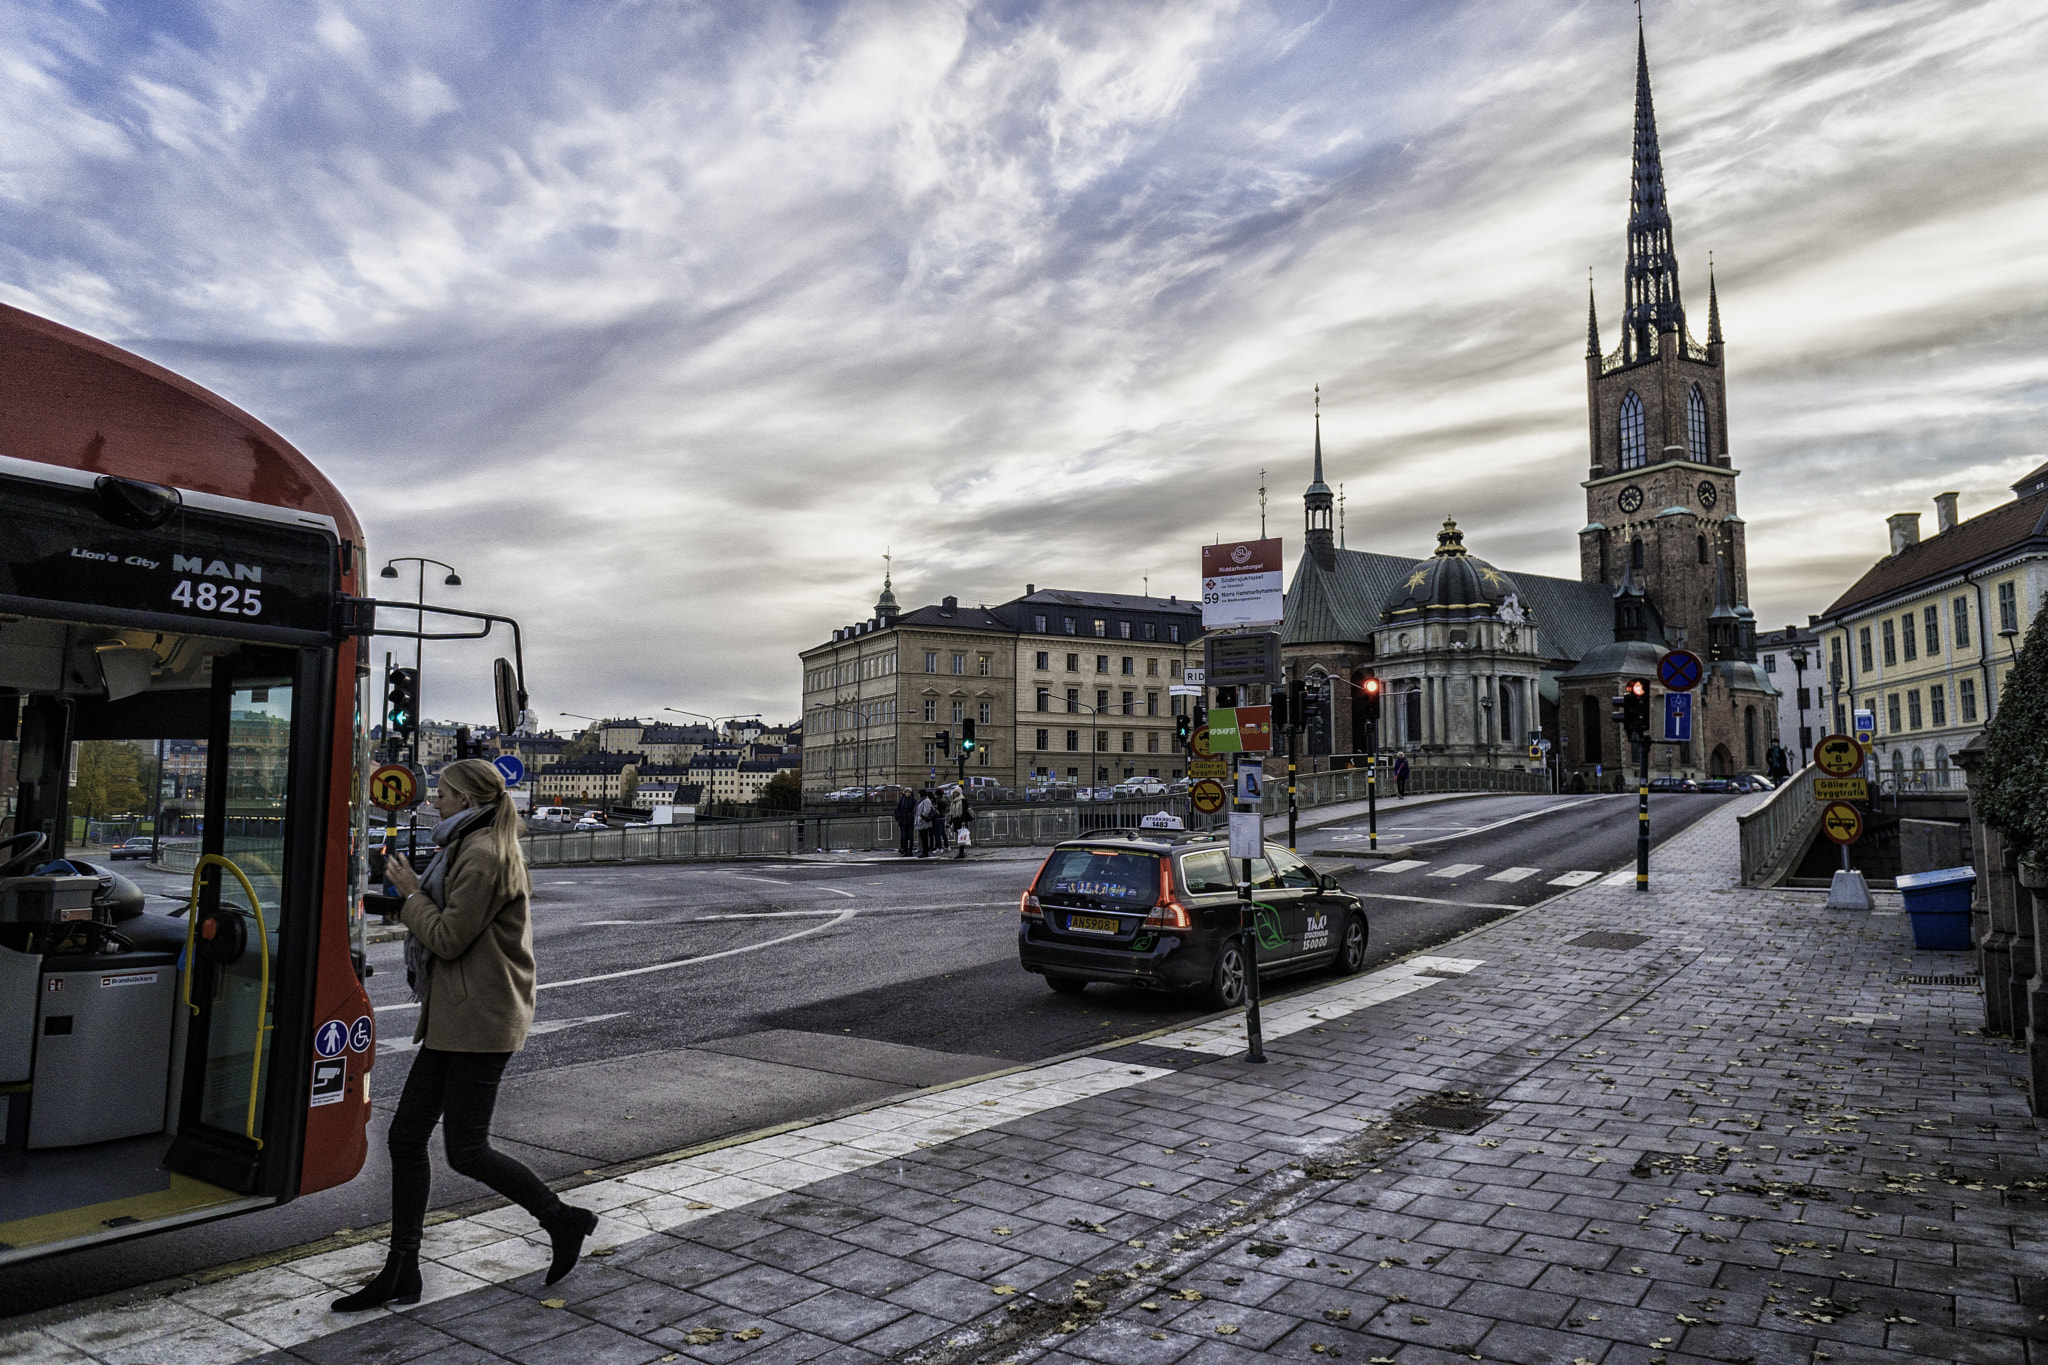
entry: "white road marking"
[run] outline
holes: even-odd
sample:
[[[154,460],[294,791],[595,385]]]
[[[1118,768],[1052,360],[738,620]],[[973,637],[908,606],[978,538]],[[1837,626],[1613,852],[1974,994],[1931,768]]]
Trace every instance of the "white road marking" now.
[[[1484,963],[1480,960],[1419,956],[1359,977],[1261,1006],[1261,1033],[1266,1040],[1286,1036],[1323,1022],[1439,984],[1446,977],[1421,974],[1434,971],[1463,976]],[[1235,1014],[1191,1028],[1149,1039],[1147,1045],[1229,1057],[1246,1049],[1243,1014]]]
[[[1444,898],[1413,895],[1373,892],[1368,889],[1357,893],[1367,899],[1443,905],[1474,909],[1494,909],[1509,910],[1525,908],[1517,905],[1467,901]]]
[[[547,1021],[536,1020],[529,1026],[528,1037],[542,1035],[575,1027],[602,1022],[625,1016],[625,1011],[605,1014]],[[379,1040],[378,1050],[379,1056],[401,1054],[415,1051],[422,1045],[405,1038],[387,1041]]]
[[[1041,1113],[1173,1073],[1114,1059],[1113,1052],[925,1093],[893,1104],[579,1186],[567,1198],[601,1215],[590,1246],[617,1246]],[[371,1314],[332,1314],[331,1300],[368,1279],[385,1258],[389,1243],[380,1239],[227,1278],[140,1303],[91,1313],[5,1336],[7,1359],[82,1363],[92,1358],[199,1358],[190,1351],[165,1352],[174,1338],[205,1343],[198,1355],[223,1364],[294,1346],[376,1319]],[[432,1303],[536,1272],[550,1261],[549,1240],[523,1211],[512,1206],[428,1227],[422,1249],[423,1303]]]
[[[1476,864],[1452,864],[1427,874],[1428,877],[1453,879],[1480,869],[1484,865]]]
[[[542,982],[537,985],[536,990],[551,990],[667,971],[767,948],[828,930],[855,918],[860,912],[853,909],[844,909],[827,922],[755,944],[613,972],[555,981]],[[377,1013],[418,1008],[418,1002],[409,1001],[374,1007]],[[750,918],[767,916],[740,916]]]
[[[1485,880],[1501,882],[1518,882],[1536,874],[1540,869],[1528,867],[1511,867],[1490,876]]]
[[[1557,813],[1609,798],[1607,793],[1557,805],[1544,807],[1444,836],[1445,839],[1457,839],[1498,829],[1508,825]]]
[[[1607,877],[1605,885],[1616,886],[1633,884],[1636,877],[1636,872],[1634,868],[1627,868],[1618,871]]]
[[[1599,879],[1603,874],[1596,871],[1570,871],[1548,881],[1548,885],[1574,888]]]
[[[1426,860],[1398,860],[1387,863],[1371,870],[1377,873],[1394,873],[1409,870],[1427,865]]]

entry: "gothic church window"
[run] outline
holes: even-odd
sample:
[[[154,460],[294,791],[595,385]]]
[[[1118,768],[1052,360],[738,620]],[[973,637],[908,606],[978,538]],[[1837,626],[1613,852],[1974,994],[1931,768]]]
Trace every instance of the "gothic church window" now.
[[[1687,401],[1687,429],[1689,456],[1694,462],[1710,463],[1707,410],[1706,402],[1701,387],[1696,383],[1690,390]]]
[[[1644,416],[1642,402],[1637,393],[1632,390],[1626,394],[1621,406],[1619,420],[1620,454],[1620,468],[1626,470],[1641,467],[1647,463]]]
[[[1697,563],[1704,565],[1709,563],[1707,541],[1704,536],[1698,536],[1697,541]]]
[[[1644,556],[1643,543],[1641,539],[1633,539],[1630,545],[1630,559],[1631,567],[1635,569],[1642,569],[1644,565]]]

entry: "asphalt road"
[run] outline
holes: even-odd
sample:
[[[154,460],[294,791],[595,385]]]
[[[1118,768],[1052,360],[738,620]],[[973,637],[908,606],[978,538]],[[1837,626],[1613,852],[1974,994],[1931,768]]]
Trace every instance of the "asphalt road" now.
[[[534,1035],[508,1071],[495,1128],[500,1144],[552,1179],[1171,1026],[1205,1013],[1199,1000],[1095,985],[1078,997],[1057,996],[1015,962],[1016,903],[1043,850],[988,851],[965,863],[892,859],[543,870],[536,876],[535,943],[542,981]],[[1430,946],[1592,878],[1633,865],[1636,821],[1633,796],[1493,796],[1382,811],[1381,843],[1413,846],[1414,858],[1390,864],[1359,859],[1342,884],[1370,900],[1373,964]],[[379,1036],[371,1162],[355,1182],[264,1212],[11,1268],[0,1286],[0,1313],[23,1312],[287,1247],[389,1217],[382,1130],[412,1057],[412,1018],[399,944],[371,947]],[[1688,795],[1654,799],[1653,833],[1664,839],[1728,798]],[[1303,833],[1301,851],[1343,856],[1366,845],[1362,819]],[[442,1169],[436,1174],[435,1205],[463,1202],[487,1191]],[[1321,983],[1313,977],[1276,981],[1269,996]]]

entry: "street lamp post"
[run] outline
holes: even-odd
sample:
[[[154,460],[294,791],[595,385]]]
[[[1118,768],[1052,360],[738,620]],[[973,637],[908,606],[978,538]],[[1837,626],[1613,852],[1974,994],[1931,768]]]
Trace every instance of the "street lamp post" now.
[[[458,587],[463,583],[453,566],[432,558],[413,556],[404,556],[389,560],[380,571],[380,578],[396,580],[400,575],[396,565],[409,562],[417,565],[415,660],[414,670],[417,683],[421,668],[424,626],[424,570],[429,563],[448,570],[443,582],[445,586]],[[415,768],[419,765],[418,728],[415,724],[410,757]],[[416,696],[415,707],[419,709],[420,701]]]
[[[1795,669],[1795,704],[1807,696],[1803,680],[1803,672],[1809,661],[1804,646],[1788,650],[1788,656]],[[1810,731],[1804,720],[1805,705],[1795,705],[1800,756],[1799,768],[1805,765],[1806,757],[1811,745]]]

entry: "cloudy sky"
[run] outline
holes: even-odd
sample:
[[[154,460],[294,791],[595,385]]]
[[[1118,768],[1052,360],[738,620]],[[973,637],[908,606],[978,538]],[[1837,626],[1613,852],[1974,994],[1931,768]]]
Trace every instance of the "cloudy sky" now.
[[[1449,514],[1478,554],[1511,569],[1574,575],[1586,452],[1582,343],[1588,267],[1609,321],[1619,314],[1635,39],[1625,0],[997,3],[275,3],[45,0],[0,7],[0,296],[186,372],[267,420],[329,470],[366,519],[373,555],[434,554],[462,570],[451,600],[521,615],[541,713],[797,712],[797,651],[869,611],[890,546],[900,598],[1001,601],[1035,584],[1192,594],[1201,541],[1256,531],[1261,466],[1272,485],[1271,524],[1298,551],[1313,385],[1322,385],[1329,480],[1345,484],[1351,547],[1422,555]],[[1649,0],[1646,19],[1676,240],[1699,334],[1712,250],[1729,348],[1731,433],[1761,623],[1804,621],[1885,550],[1883,517],[1956,488],[1971,515],[2048,454],[2048,14],[2035,0]],[[456,667],[429,675],[428,713],[486,714],[483,660]]]

